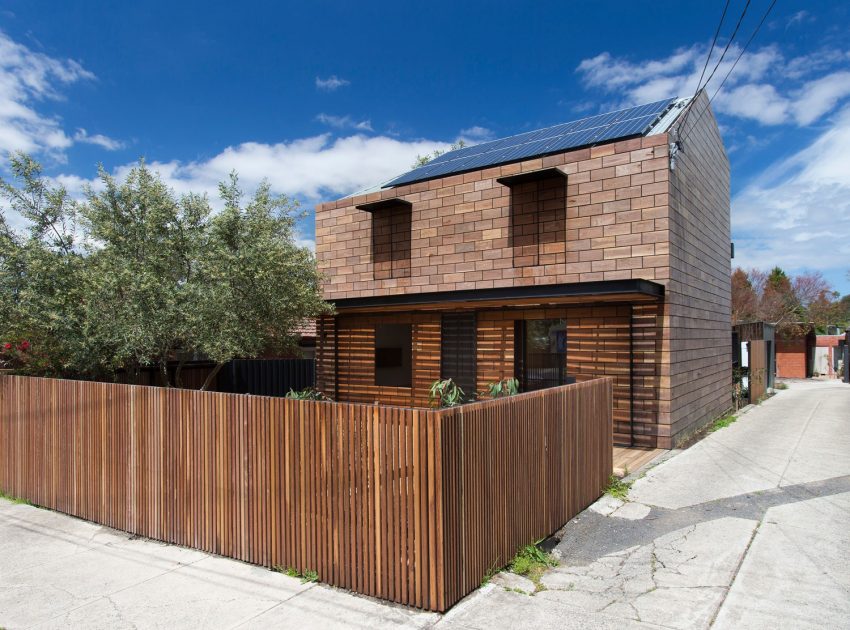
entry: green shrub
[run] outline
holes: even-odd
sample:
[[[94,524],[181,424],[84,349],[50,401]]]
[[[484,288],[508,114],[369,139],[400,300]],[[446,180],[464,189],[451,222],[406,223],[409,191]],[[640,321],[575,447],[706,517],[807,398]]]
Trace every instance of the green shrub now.
[[[429,391],[429,401],[432,406],[443,407],[452,407],[460,405],[464,402],[465,394],[461,388],[450,378],[448,379],[435,381],[432,385]]]
[[[299,391],[296,391],[292,389],[286,394],[286,398],[292,399],[303,400],[326,401],[330,401],[331,399],[315,388],[310,387]]]
[[[488,393],[491,398],[497,398],[516,395],[518,392],[518,380],[515,378],[507,378],[495,383],[488,384]]]

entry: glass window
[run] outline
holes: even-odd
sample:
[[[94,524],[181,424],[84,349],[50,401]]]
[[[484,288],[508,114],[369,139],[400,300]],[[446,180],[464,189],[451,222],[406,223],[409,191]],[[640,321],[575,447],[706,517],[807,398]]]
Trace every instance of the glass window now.
[[[546,319],[542,320],[528,320],[524,322],[523,356],[521,382],[523,390],[527,391],[559,386],[571,382],[566,375],[566,321],[562,319]]]
[[[412,324],[384,324],[375,326],[375,386],[411,387],[412,341]]]

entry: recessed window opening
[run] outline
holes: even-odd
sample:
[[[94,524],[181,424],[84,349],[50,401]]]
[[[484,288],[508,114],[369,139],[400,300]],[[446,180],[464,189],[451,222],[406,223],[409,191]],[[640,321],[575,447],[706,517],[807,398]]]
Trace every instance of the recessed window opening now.
[[[386,207],[374,210],[372,214],[372,250],[375,279],[405,278],[410,277],[411,267],[411,206],[407,204]]]
[[[510,244],[512,248],[514,267],[521,267],[556,264],[563,261],[566,249],[566,177],[555,169],[548,169],[544,172],[532,173],[499,179],[500,183],[510,187]]]

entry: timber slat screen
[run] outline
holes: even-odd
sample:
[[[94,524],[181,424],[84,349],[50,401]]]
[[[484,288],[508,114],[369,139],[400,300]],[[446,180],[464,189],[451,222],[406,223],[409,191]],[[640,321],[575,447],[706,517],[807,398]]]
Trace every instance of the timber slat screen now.
[[[488,570],[506,564],[520,547],[552,533],[601,494],[612,468],[612,387],[607,378],[444,410],[294,400],[184,390],[0,375],[0,490],[40,505],[140,535],[264,565],[316,571],[323,582],[420,608],[444,611],[478,586]]]

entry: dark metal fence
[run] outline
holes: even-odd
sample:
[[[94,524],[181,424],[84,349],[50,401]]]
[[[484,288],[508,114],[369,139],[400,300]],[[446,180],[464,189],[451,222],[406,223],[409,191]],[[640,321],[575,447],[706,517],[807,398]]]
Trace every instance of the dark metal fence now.
[[[257,359],[255,360],[235,360],[224,366],[217,376],[216,390],[220,392],[273,396],[284,396],[292,389],[296,391],[315,386],[315,362],[311,359]]]

